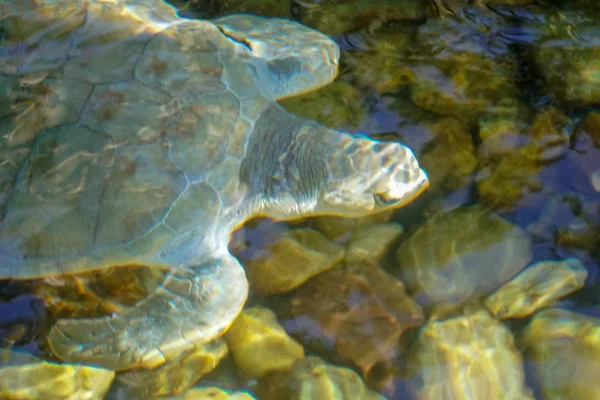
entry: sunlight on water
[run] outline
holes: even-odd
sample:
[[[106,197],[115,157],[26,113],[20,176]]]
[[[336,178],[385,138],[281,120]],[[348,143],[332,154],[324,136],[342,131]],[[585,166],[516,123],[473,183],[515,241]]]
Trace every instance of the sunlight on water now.
[[[0,397],[26,399],[380,399],[414,400],[589,399],[600,397],[600,276],[598,267],[600,236],[600,7],[596,1],[284,0],[33,0],[0,0]]]

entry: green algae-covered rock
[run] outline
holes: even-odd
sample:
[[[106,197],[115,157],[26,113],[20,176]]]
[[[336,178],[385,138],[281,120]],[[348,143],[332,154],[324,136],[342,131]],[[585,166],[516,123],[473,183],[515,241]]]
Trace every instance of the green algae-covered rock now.
[[[457,315],[428,322],[421,330],[413,349],[414,355],[409,362],[409,370],[415,373],[409,384],[410,392],[416,399],[425,400],[453,399],[458,400],[481,399],[534,400],[533,394],[525,384],[525,376],[522,357],[515,345],[513,336],[509,330],[480,305],[471,304],[466,306],[462,312]]]
[[[544,89],[546,93],[558,101],[582,106],[590,104],[596,104],[600,91],[600,30],[598,26],[600,19],[600,8],[597,2],[590,1],[587,5],[583,5],[584,1],[570,0],[566,2],[557,2],[559,7],[535,7],[529,15],[525,14],[523,28],[527,35],[527,44],[524,49],[533,63],[536,70],[543,79]],[[590,3],[595,3],[595,7],[589,7]]]
[[[413,47],[414,59],[414,80],[410,85],[410,95],[413,102],[425,109],[440,115],[452,116],[472,124],[480,114],[499,106],[507,98],[515,98],[518,93],[513,79],[516,67],[516,62],[507,45],[496,38],[498,33],[506,27],[506,23],[501,16],[484,7],[466,7],[456,11],[454,15],[440,19],[430,19],[418,27]]]
[[[480,162],[482,166],[477,175],[477,189],[480,196],[480,202],[498,211],[510,210],[524,202],[531,201],[532,196],[544,187],[538,176],[545,165],[559,159],[567,153],[569,146],[569,135],[567,129],[570,120],[560,109],[553,107],[547,107],[538,111],[530,121],[526,121],[527,126],[517,133],[515,149],[504,154],[480,152]],[[494,133],[486,132],[490,135],[483,142],[483,146]],[[502,132],[495,132],[496,135],[502,135]],[[502,128],[511,129],[510,125]],[[515,124],[523,124],[516,120]]]
[[[312,277],[332,267],[344,258],[344,247],[331,241],[320,232],[310,228],[299,228],[285,232],[272,243],[254,254],[248,259],[242,259],[249,280],[253,288],[262,295],[284,293],[296,288]]]
[[[259,15],[267,17],[275,17],[290,18],[291,3],[291,0],[228,0],[219,2],[221,6],[220,15],[230,15],[236,13],[247,13]]]
[[[248,377],[261,377],[271,372],[290,369],[295,362],[304,357],[304,350],[296,341],[289,337],[277,321],[274,313],[269,309],[257,306],[244,310],[233,323],[225,335],[227,343],[235,361],[236,366],[242,370]]]
[[[459,303],[470,298],[486,295],[495,290],[523,269],[529,262],[532,256],[531,243],[527,234],[519,227],[505,220],[483,206],[470,206],[456,209],[448,213],[435,215],[420,227],[399,246],[396,254],[399,272],[408,289],[421,304],[428,305],[444,303]]]
[[[600,318],[558,308],[542,310],[535,315],[523,334],[521,342],[526,348],[526,353],[532,362],[545,399],[552,400],[577,399],[600,399],[600,381],[598,373],[600,369]]]
[[[349,68],[350,75],[359,87],[374,88],[378,93],[383,94],[396,92],[400,88],[414,81],[414,74],[411,69],[411,63],[408,54],[414,44],[414,28],[409,25],[400,25],[399,29],[394,31],[384,30],[367,35],[363,39],[366,43],[366,48],[351,50],[345,53],[345,61]]]
[[[325,235],[329,239],[336,242],[348,240],[354,231],[365,229],[366,226],[377,223],[381,223],[389,221],[394,211],[387,211],[383,212],[363,217],[355,218],[347,218],[332,216],[324,216],[311,219],[310,224]]]
[[[283,400],[385,400],[383,396],[368,388],[358,375],[353,370],[328,364],[319,358],[311,356],[297,362],[292,370],[287,373],[280,373],[272,376],[259,387],[259,398]]]
[[[345,265],[353,265],[365,262],[377,265],[383,265],[392,244],[395,243],[403,232],[403,228],[400,224],[392,222],[387,223],[373,224],[361,229],[354,231],[352,235],[346,244]]]
[[[421,159],[422,165],[428,172],[432,191],[437,192],[451,191],[463,187],[472,180],[472,176],[478,166],[472,138],[470,134],[468,125],[455,118],[443,118],[430,127],[435,136],[426,146]]]
[[[564,261],[541,261],[528,267],[486,299],[484,304],[496,318],[515,318],[527,316],[542,308],[550,306],[558,299],[582,287],[587,277],[587,270],[579,260],[572,258]]]
[[[333,35],[381,24],[387,21],[399,20],[422,19],[428,11],[426,2],[418,0],[332,0],[321,2],[311,7],[306,7],[302,13],[301,22],[329,35]],[[298,1],[301,5],[306,2]]]
[[[114,371],[90,366],[52,363],[40,360],[27,354],[0,349],[0,399],[35,400],[41,399],[48,400],[101,400],[110,387],[115,375]]]
[[[364,94],[358,89],[346,82],[338,81],[319,90],[304,95],[281,100],[280,104],[289,111],[304,117],[314,119],[332,128],[341,129],[351,126],[357,126],[361,121],[365,113]]]

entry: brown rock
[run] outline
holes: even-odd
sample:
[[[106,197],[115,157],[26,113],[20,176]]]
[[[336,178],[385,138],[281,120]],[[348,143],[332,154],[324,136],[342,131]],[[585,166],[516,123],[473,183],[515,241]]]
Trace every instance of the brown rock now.
[[[320,330],[317,335],[322,341],[334,343],[336,350],[340,356],[357,366],[369,383],[379,386],[388,384],[387,380],[393,372],[390,368],[391,362],[399,353],[398,340],[402,333],[408,328],[420,325],[424,318],[421,308],[407,295],[402,283],[375,266],[366,264],[349,268],[335,268],[314,278],[295,292],[292,301],[292,312],[295,317],[305,316],[316,322]],[[376,376],[370,374],[375,366],[378,366]],[[315,335],[302,335],[308,337]]]
[[[312,277],[332,267],[344,257],[344,247],[330,241],[322,233],[310,228],[299,228],[284,233],[272,243],[265,248],[253,254],[251,259],[242,259],[249,280],[254,290],[263,295],[284,293],[298,287]]]

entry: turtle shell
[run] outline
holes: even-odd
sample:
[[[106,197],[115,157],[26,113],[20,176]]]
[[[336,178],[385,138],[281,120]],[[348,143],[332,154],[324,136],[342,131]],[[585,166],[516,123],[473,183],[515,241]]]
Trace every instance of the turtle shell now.
[[[240,166],[255,119],[268,103],[249,76],[235,73],[243,58],[239,44],[227,37],[218,25],[209,21],[183,20],[167,25],[162,20],[140,17],[138,9],[111,2],[57,2],[44,3],[33,12],[15,12],[3,20],[4,41],[0,50],[0,86],[7,89],[0,94],[0,178],[0,212],[0,277],[29,278],[131,264],[170,267],[181,262],[180,257],[195,257],[191,252],[213,252],[226,245],[230,229],[240,222],[222,211],[237,206],[245,192],[239,181]],[[147,3],[142,11],[158,7],[163,18],[173,12],[161,1]]]

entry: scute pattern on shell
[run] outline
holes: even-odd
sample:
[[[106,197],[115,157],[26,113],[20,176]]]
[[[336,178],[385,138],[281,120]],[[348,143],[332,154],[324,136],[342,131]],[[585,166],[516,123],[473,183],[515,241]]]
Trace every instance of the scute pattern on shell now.
[[[219,34],[215,25],[202,21],[181,22],[156,34],[138,32],[143,25],[137,20],[119,18],[121,12],[110,3],[90,3],[89,7],[104,7],[102,11],[88,12],[90,16],[114,20],[120,31],[98,32],[101,27],[88,22],[70,33],[71,40],[78,42],[68,60],[54,64],[48,74],[54,77],[40,82],[47,87],[43,96],[32,95],[35,108],[67,116],[54,121],[49,118],[37,124],[35,133],[31,132],[33,120],[27,119],[13,126],[10,136],[13,142],[31,145],[31,152],[21,166],[11,194],[2,205],[6,215],[0,228],[1,276],[30,277],[81,271],[87,268],[136,263],[153,263],[147,255],[179,245],[178,235],[195,230],[200,222],[204,229],[214,224],[220,208],[240,199],[242,189],[227,184],[237,175],[246,137],[250,133],[252,116],[244,116],[237,95],[228,89],[222,61],[234,53],[233,45]],[[13,68],[11,72],[24,76],[43,66],[32,61]],[[71,93],[72,82],[80,83],[73,100],[65,105],[61,93]],[[102,49],[116,49],[127,57],[107,53]],[[119,60],[119,68],[111,68],[114,61]],[[3,147],[11,149],[10,140]],[[88,256],[92,261],[81,262]]]

